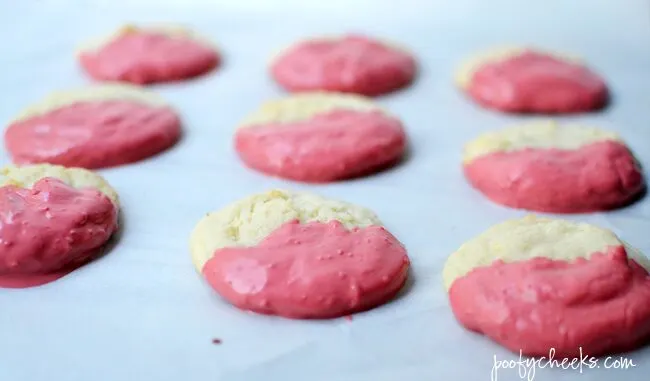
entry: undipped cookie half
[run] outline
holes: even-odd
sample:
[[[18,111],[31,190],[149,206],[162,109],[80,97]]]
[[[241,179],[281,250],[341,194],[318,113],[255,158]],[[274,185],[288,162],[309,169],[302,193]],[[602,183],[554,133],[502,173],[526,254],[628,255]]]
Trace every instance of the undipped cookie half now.
[[[640,166],[630,150],[617,134],[596,128],[577,125],[560,125],[552,121],[537,121],[484,134],[465,145],[463,166],[466,178],[473,186],[494,202],[515,208],[554,213],[580,213],[606,210],[624,206],[638,197],[646,187]]]
[[[104,84],[53,93],[21,112],[8,126],[4,135],[5,146],[16,164],[46,163],[91,169],[117,166],[142,160],[168,149],[177,142],[181,134],[181,123],[177,114],[164,100],[154,93],[134,86],[122,84]]]
[[[400,161],[406,149],[406,135],[401,122],[365,97],[347,94],[315,92],[298,94],[281,99],[267,102],[240,124],[235,134],[235,147],[240,157],[249,167],[273,176],[305,182],[329,182],[367,175],[394,165]]]
[[[368,309],[387,302],[398,292],[406,281],[409,263],[406,251],[402,244],[385,229],[375,214],[367,209],[344,202],[327,199],[313,194],[272,190],[265,193],[249,196],[203,218],[192,232],[190,244],[193,263],[211,286],[225,299],[240,309],[292,318],[333,318]]]
[[[596,356],[634,349],[645,343],[650,335],[650,262],[645,256],[622,241],[612,232],[592,225],[562,220],[528,216],[522,219],[509,221],[496,225],[464,244],[448,258],[443,271],[444,285],[448,292],[452,310],[459,322],[468,329],[485,335],[514,352],[532,356],[548,356],[553,348],[557,357]]]
[[[485,107],[513,113],[540,113],[551,114],[585,112],[600,109],[608,103],[608,89],[603,79],[589,68],[579,59],[560,53],[554,53],[532,48],[499,48],[476,56],[461,66],[456,74],[456,82],[472,99]]]
[[[17,288],[36,286],[48,283],[64,276],[99,254],[102,247],[117,229],[119,206],[117,194],[102,177],[85,169],[46,165],[35,165],[22,167],[7,166],[0,170],[0,287]]]
[[[127,25],[107,37],[84,44],[78,51],[78,58],[83,69],[96,80],[127,82],[140,85],[181,80],[191,78],[206,73],[219,65],[221,60],[219,52],[213,44],[184,27],[172,25],[157,25],[142,27]]]

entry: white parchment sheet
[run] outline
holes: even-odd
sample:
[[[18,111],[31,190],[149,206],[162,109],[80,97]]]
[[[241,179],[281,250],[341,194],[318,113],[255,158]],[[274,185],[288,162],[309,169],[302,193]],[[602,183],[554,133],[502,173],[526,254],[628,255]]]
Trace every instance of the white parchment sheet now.
[[[518,359],[485,338],[466,332],[453,320],[439,276],[445,257],[465,241],[497,222],[526,214],[491,204],[465,184],[460,168],[462,144],[476,134],[524,119],[479,109],[453,88],[450,76],[456,64],[472,52],[498,44],[528,43],[581,55],[607,78],[615,97],[612,107],[603,113],[565,118],[620,131],[646,166],[650,167],[650,6],[643,0],[525,0],[378,1],[355,0],[153,1],[0,0],[0,120],[7,121],[21,108],[53,90],[90,83],[74,62],[73,49],[79,40],[111,31],[124,22],[175,22],[187,24],[219,43],[225,58],[223,69],[187,83],[151,87],[176,105],[185,123],[185,137],[174,149],[147,161],[101,172],[122,195],[124,224],[118,244],[107,256],[52,284],[27,290],[0,290],[0,381],[379,381],[490,380],[494,360]],[[202,215],[249,194],[275,187],[310,191],[371,207],[408,249],[412,260],[412,281],[397,301],[352,318],[327,321],[295,321],[240,312],[218,298],[198,277],[189,260],[188,235]],[[266,64],[273,51],[305,36],[360,31],[399,42],[416,52],[422,71],[413,88],[377,100],[403,119],[412,143],[410,159],[401,167],[369,178],[328,185],[303,185],[269,178],[243,168],[232,150],[231,137],[235,124],[262,101],[283,94],[267,77]],[[650,352],[649,348],[625,355],[636,366],[625,370],[600,368],[569,369],[499,370],[497,380],[649,380]],[[650,253],[650,198],[627,209],[604,214],[570,216],[610,228],[632,244]],[[0,164],[10,163],[6,152],[0,150]],[[221,345],[211,344],[214,337],[222,340]]]

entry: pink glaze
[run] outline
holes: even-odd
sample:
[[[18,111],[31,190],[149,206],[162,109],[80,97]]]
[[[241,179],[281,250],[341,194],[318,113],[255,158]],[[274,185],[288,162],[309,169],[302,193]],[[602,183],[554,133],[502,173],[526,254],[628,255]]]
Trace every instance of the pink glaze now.
[[[9,288],[21,288],[41,285],[55,280],[65,275],[97,255],[100,247],[105,244],[117,228],[118,209],[106,195],[95,189],[75,189],[55,178],[44,178],[35,183],[31,190],[11,185],[0,187],[0,287]]]
[[[507,112],[532,113],[567,113],[588,111],[604,107],[608,99],[608,91],[605,83],[599,76],[582,65],[565,61],[540,53],[529,51],[503,61],[483,65],[474,73],[467,91],[476,101],[485,106]]]
[[[141,32],[125,33],[98,50],[81,53],[79,59],[82,67],[96,80],[129,82],[142,85],[146,84],[181,80],[191,78],[205,73],[220,65],[220,56],[215,50],[186,38],[171,37],[164,34]]]
[[[406,144],[405,132],[400,122],[379,112],[364,112],[344,110],[339,110],[318,115],[306,121],[294,123],[268,124],[249,127],[239,129],[235,137],[235,147],[242,160],[250,167],[271,175],[294,180],[309,182],[328,182],[366,175],[397,163],[403,156]]]
[[[107,101],[103,102],[85,102],[77,103],[37,116],[11,124],[5,132],[5,145],[16,164],[47,163],[94,169],[121,165],[141,160],[158,153],[170,147],[179,139],[181,132],[180,121],[177,115],[169,108],[155,108],[137,103],[125,101]]]
[[[646,270],[628,258],[624,248],[619,246],[611,248],[606,254],[596,252],[589,260],[581,259],[571,262],[537,258],[528,261],[509,263],[497,261],[490,266],[478,268],[453,283],[449,293],[451,305],[456,318],[468,329],[484,334],[514,352],[530,356],[548,356],[551,348],[555,348],[557,357],[577,357],[581,346],[583,355],[596,356],[634,349],[644,343],[650,336],[650,277]]]
[[[473,160],[464,167],[465,176],[473,186],[494,202],[514,208],[553,213],[581,213],[611,209],[623,206],[633,201],[645,188],[642,172],[636,160],[626,146],[613,141],[602,141],[574,150],[544,149],[527,149],[519,151],[494,153],[485,155]]]
[[[203,273],[210,285],[229,302],[241,309],[293,318],[326,318],[341,317],[351,313],[366,310],[387,302],[398,292],[406,281],[410,261],[402,244],[383,227],[373,226],[348,230],[338,221],[326,223],[313,222],[305,224],[293,221],[285,224],[273,232],[255,247],[234,247],[217,250],[212,258],[204,265]]]
[[[388,93],[409,85],[414,78],[417,70],[415,59],[409,54],[387,46],[367,37],[356,35],[350,35],[338,40],[317,40],[304,42],[293,48],[275,61],[271,68],[272,77],[286,89],[294,92],[320,90],[362,94],[372,96]]]

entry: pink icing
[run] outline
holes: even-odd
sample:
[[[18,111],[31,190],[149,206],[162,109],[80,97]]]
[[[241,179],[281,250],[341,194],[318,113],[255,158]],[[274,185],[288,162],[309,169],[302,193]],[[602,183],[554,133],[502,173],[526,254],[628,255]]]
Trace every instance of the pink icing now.
[[[580,213],[612,209],[623,206],[632,201],[646,188],[640,166],[627,147],[615,141],[604,141],[584,146],[575,150],[545,149],[527,149],[519,151],[492,153],[477,158],[465,165],[464,170],[466,177],[472,185],[494,202],[510,207],[552,213]]]
[[[599,76],[580,64],[572,63],[541,53],[528,51],[506,60],[483,65],[474,73],[467,91],[477,101],[485,106],[507,112],[534,113],[567,113],[588,111],[601,108],[606,105],[608,98],[608,91],[605,83]]]
[[[633,349],[643,344],[650,336],[650,277],[646,270],[628,258],[624,248],[619,246],[611,248],[606,254],[596,252],[589,260],[581,259],[571,262],[537,258],[523,262],[505,263],[497,261],[490,266],[478,268],[453,283],[449,293],[450,302],[455,316],[466,328],[484,334],[514,352],[530,356],[548,356],[550,349],[554,348],[557,357],[577,357],[581,346],[583,355],[596,356]]]
[[[293,221],[283,225],[254,247],[234,247],[217,250],[212,258],[204,265],[203,273],[210,285],[228,301],[239,308],[265,314],[273,314],[291,318],[323,318],[340,317],[355,312],[366,310],[386,302],[398,292],[406,281],[410,261],[402,244],[383,227],[373,226],[348,230],[338,221],[326,223],[313,222],[305,224]]]
[[[11,124],[5,132],[5,145],[16,164],[47,163],[93,169],[121,165],[141,160],[158,153],[170,147],[179,139],[181,132],[180,121],[177,115],[169,108],[156,108],[142,104],[125,101],[106,101],[102,102],[80,102]]]
[[[363,94],[369,96],[379,95],[397,90],[410,84],[416,73],[416,64],[414,58],[406,53],[387,46],[367,37],[356,35],[350,35],[338,40],[317,40],[304,42],[293,48],[278,59],[271,68],[271,74],[280,85],[291,91],[300,91],[321,90]]]
[[[278,124],[267,124],[239,129],[235,137],[235,148],[244,162],[250,167],[271,175],[305,182],[326,182],[340,180],[365,175],[392,165],[399,161],[404,154],[406,143],[405,133],[400,121],[378,112],[366,112],[340,110],[317,115],[304,122]]]
[[[40,285],[60,278],[97,255],[99,248],[106,243],[117,228],[118,209],[107,196],[95,189],[75,189],[55,178],[44,178],[35,183],[31,190],[10,185],[0,187],[0,287],[11,288],[20,288]]]
[[[220,65],[220,57],[215,50],[186,38],[171,37],[161,33],[147,33],[140,31],[122,35],[96,51],[82,53],[79,58],[82,66],[92,77],[98,80],[128,82],[141,85],[153,83],[174,81],[191,78],[205,73]]]

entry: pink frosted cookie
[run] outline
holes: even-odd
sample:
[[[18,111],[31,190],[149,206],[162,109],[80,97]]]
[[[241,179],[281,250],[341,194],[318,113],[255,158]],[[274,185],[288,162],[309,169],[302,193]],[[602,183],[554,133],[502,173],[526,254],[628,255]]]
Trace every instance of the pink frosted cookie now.
[[[222,297],[240,309],[292,318],[334,318],[366,310],[387,302],[397,294],[406,281],[410,263],[404,246],[383,227],[376,215],[370,210],[341,201],[332,200],[311,194],[273,190],[268,192],[247,197],[203,218],[193,230],[190,240],[192,260],[197,269]]]
[[[444,285],[448,292],[452,310],[459,322],[468,329],[483,334],[514,352],[530,356],[548,356],[552,348],[557,358],[593,357],[634,349],[646,343],[650,337],[650,263],[644,255],[623,242],[610,231],[592,225],[561,220],[528,216],[496,225],[464,244],[448,258],[443,271]]]
[[[401,122],[381,109],[369,100],[358,95],[316,92],[297,94],[283,99],[267,102],[240,125],[235,134],[235,147],[240,157],[249,167],[274,176],[305,182],[328,182],[366,175],[390,166],[400,161],[405,151],[406,137]]]
[[[458,85],[477,102],[486,107],[514,113],[569,113],[584,112],[599,109],[605,106],[608,100],[608,92],[606,84],[600,76],[593,72],[577,59],[557,54],[526,48],[505,48],[486,53],[471,60],[461,67],[456,78]]]
[[[205,73],[220,65],[220,56],[215,47],[204,39],[181,27],[175,26],[161,26],[142,28],[129,25],[122,28],[116,33],[107,38],[87,44],[79,49],[78,58],[82,67],[89,75],[98,80],[128,82],[140,85],[154,83],[176,81],[191,78]]]
[[[292,92],[321,90],[351,93],[374,96],[391,92],[407,86],[413,81],[417,70],[415,60],[411,54],[400,48],[361,35],[348,35],[340,37],[312,39],[298,43],[281,53],[272,64],[270,70],[273,77],[281,86]]]
[[[128,85],[105,84],[71,91],[53,93],[40,102],[25,110],[13,120],[5,131],[4,140],[6,147],[16,164],[47,163],[93,169],[120,165],[139,161],[169,148],[180,138],[181,131],[180,120],[176,113],[158,96],[142,89]]]
[[[117,194],[103,178],[82,168],[66,168],[47,164],[22,167],[5,167],[0,170],[0,288],[20,288],[36,286],[51,282],[64,276],[99,254],[101,248],[117,229],[119,204]]]
[[[555,213],[580,213],[613,209],[630,203],[644,191],[645,185],[640,166],[631,152],[617,134],[595,128],[572,125],[560,126],[550,121],[538,121],[527,124],[484,134],[467,144],[464,151],[464,173],[469,182],[492,201],[509,207]]]

